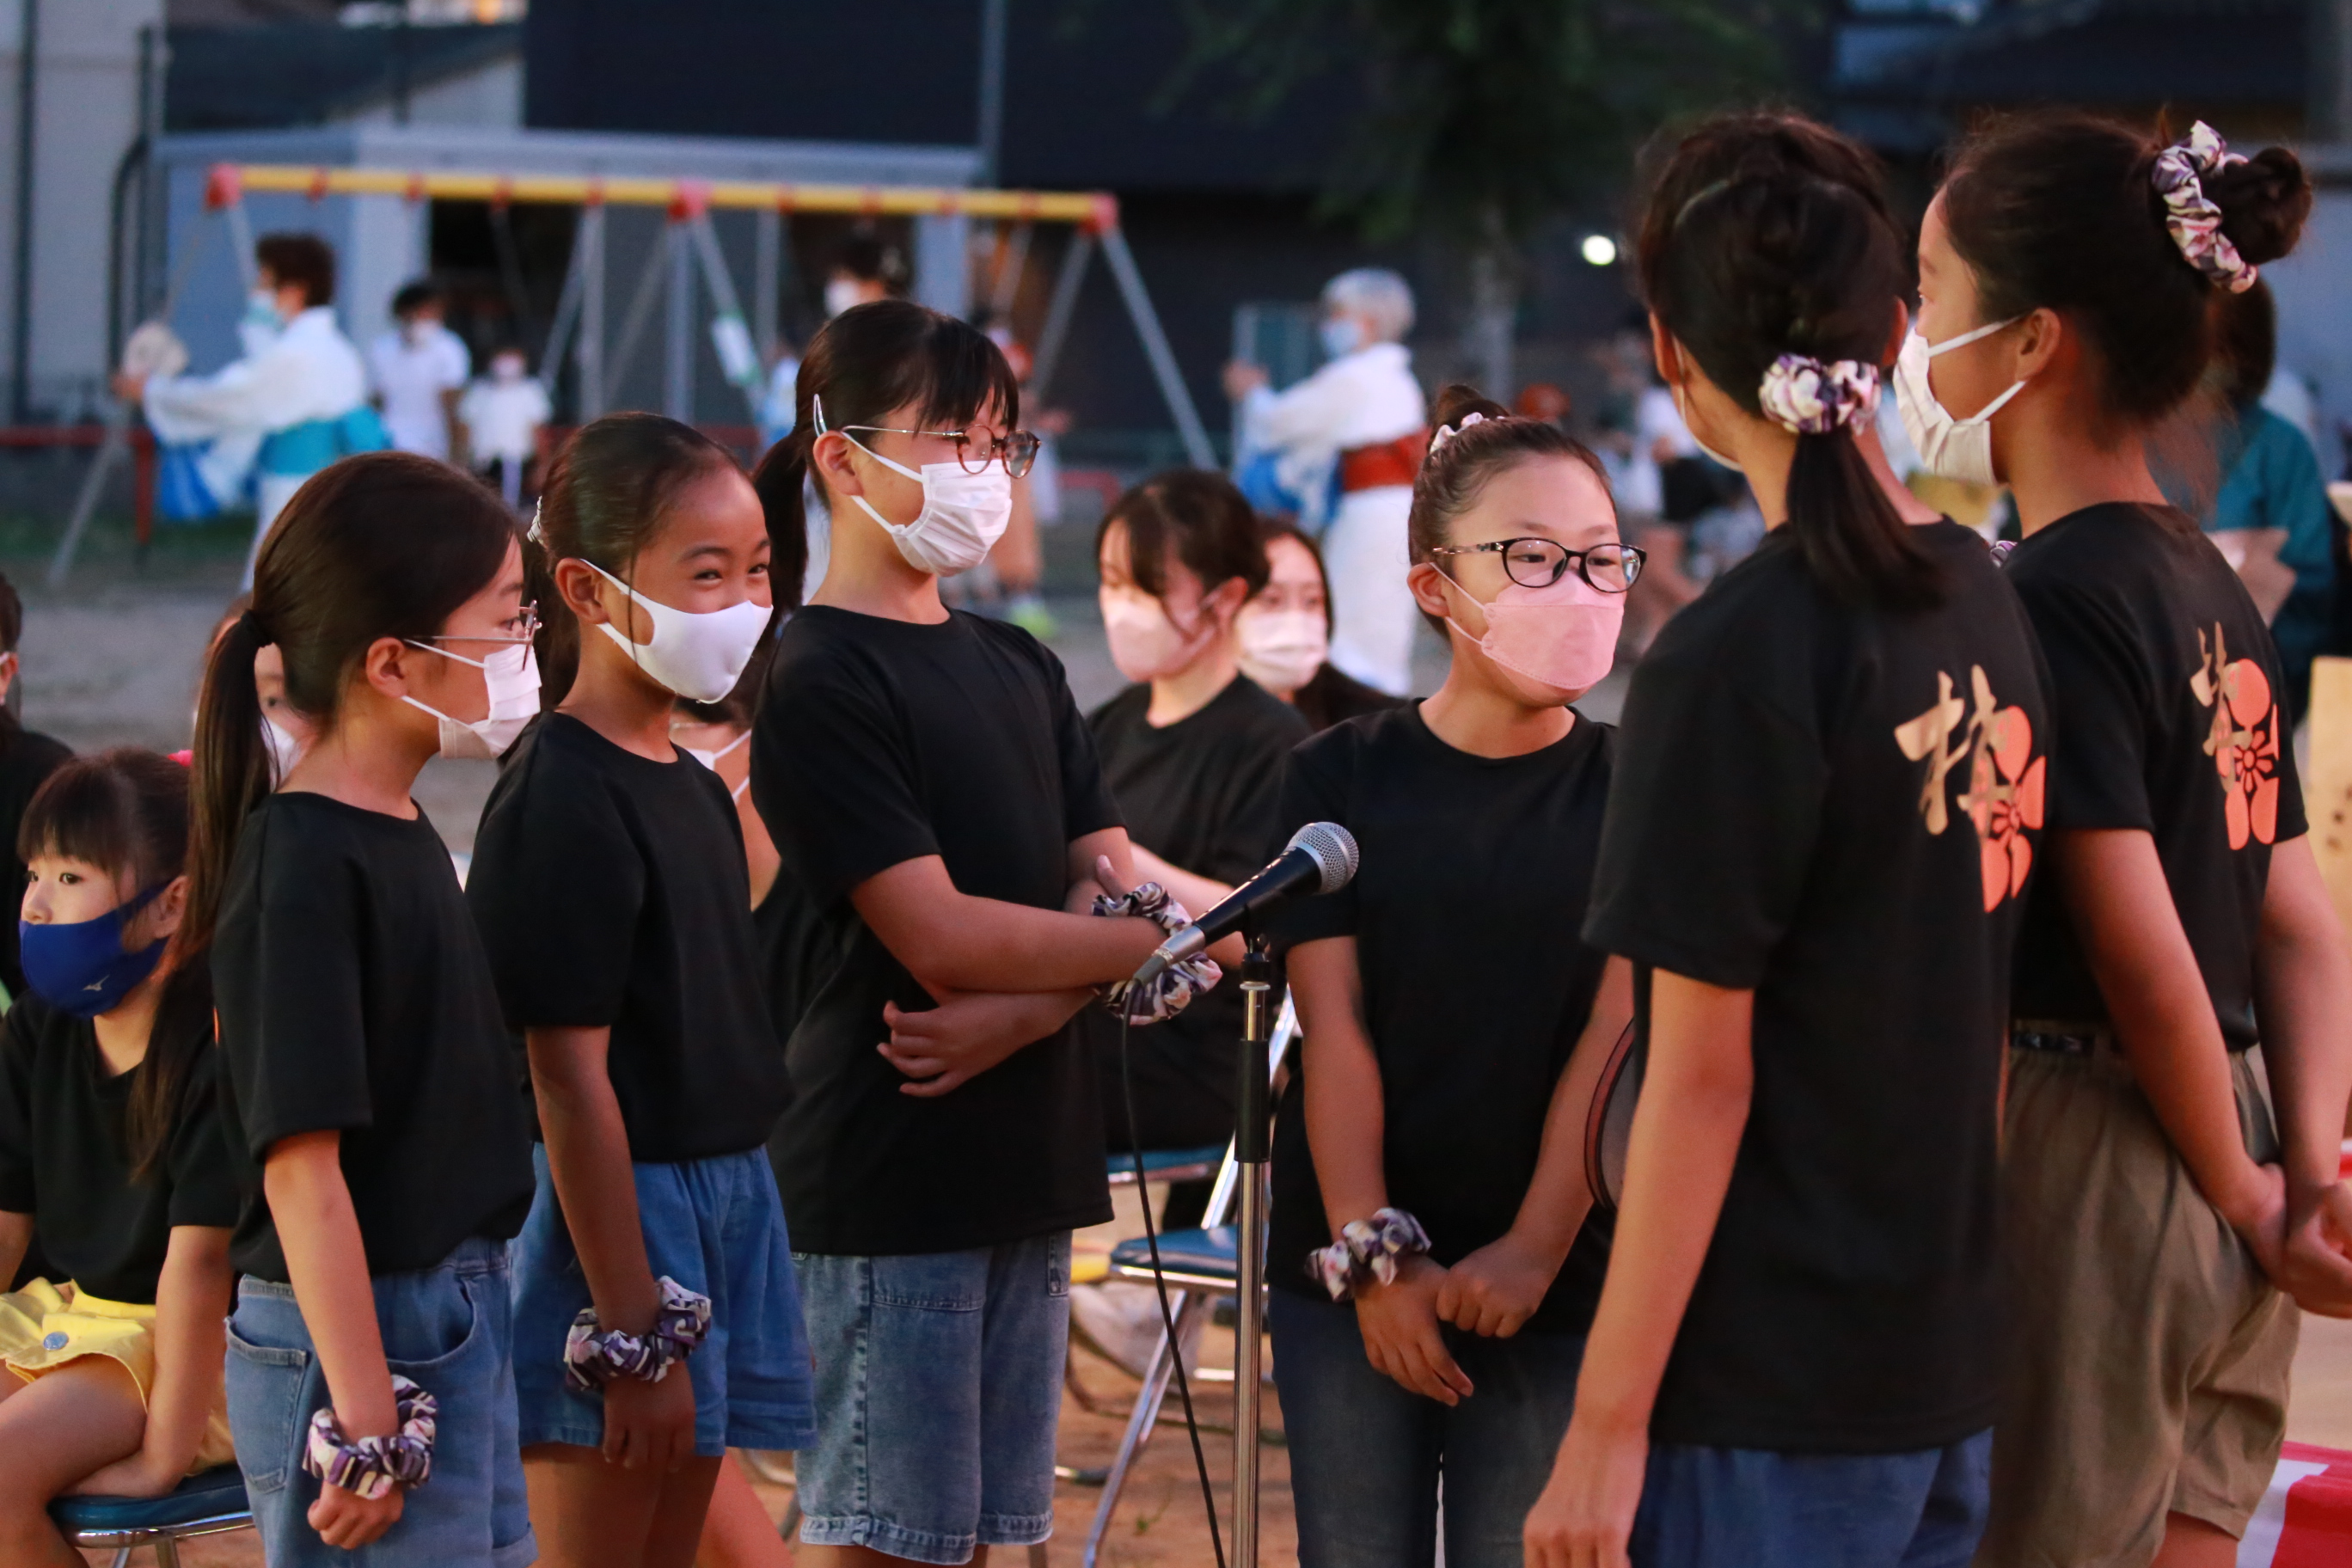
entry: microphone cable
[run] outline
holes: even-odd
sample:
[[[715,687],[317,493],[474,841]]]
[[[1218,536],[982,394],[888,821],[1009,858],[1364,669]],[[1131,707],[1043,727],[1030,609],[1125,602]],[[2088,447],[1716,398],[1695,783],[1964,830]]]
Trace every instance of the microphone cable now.
[[[1179,1393],[1210,1530],[1216,1568],[1226,1568],[1216,1504],[1184,1367],[1183,1349],[1178,1339],[1150,1206],[1129,1065],[1129,1034],[1139,987],[1130,987],[1127,1005],[1119,1010],[1119,1070],[1123,1105],[1129,1121],[1130,1150],[1157,1298],[1176,1385]],[[1235,1443],[1256,1440],[1257,1433],[1241,1434],[1236,1422]],[[1247,1324],[1251,1314],[1244,1310],[1238,1315],[1237,1324]],[[1139,1391],[1139,1402],[1148,1395],[1148,1390]]]

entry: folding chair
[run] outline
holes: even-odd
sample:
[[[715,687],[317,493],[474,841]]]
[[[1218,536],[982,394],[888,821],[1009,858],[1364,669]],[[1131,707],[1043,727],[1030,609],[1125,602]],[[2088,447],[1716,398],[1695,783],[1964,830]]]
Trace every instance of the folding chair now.
[[[1163,1275],[1170,1288],[1169,1308],[1175,1322],[1176,1341],[1189,1354],[1206,1325],[1217,1300],[1235,1294],[1239,1277],[1236,1230],[1226,1224],[1239,1190],[1239,1167],[1229,1143],[1217,1172],[1202,1228],[1162,1234],[1158,1238]],[[1082,1554],[1083,1568],[1094,1568],[1133,1461],[1156,1425],[1173,1376],[1174,1365],[1169,1336],[1163,1329],[1113,1462]],[[1150,1246],[1144,1237],[1121,1241],[1112,1253],[1111,1274],[1116,1278],[1148,1282],[1153,1279]],[[1268,1047],[1269,1075],[1277,1074],[1298,1033],[1295,1011],[1286,994]]]
[[[253,1521],[241,1472],[234,1464],[207,1470],[184,1479],[173,1492],[152,1499],[93,1496],[63,1497],[50,1503],[50,1516],[75,1547],[115,1550],[111,1568],[126,1568],[133,1552],[142,1546],[152,1549],[157,1568],[179,1568],[178,1542],[252,1527]]]

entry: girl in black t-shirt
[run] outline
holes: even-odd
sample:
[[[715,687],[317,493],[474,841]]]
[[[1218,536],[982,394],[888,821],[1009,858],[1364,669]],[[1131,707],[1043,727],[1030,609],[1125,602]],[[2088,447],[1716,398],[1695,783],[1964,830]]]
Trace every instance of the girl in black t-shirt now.
[[[14,1563],[79,1563],[47,1520],[44,1505],[61,1491],[154,1498],[189,1474],[233,1461],[220,1371],[236,1198],[217,1119],[209,976],[201,954],[170,947],[186,907],[187,770],[165,757],[129,749],[65,761],[28,803],[16,847],[31,869],[20,912],[30,994],[17,999],[0,1029],[0,1280],[13,1275],[36,1230],[58,1275],[0,1297],[0,1440],[13,1479],[0,1498],[0,1559]]]
[[[2267,1487],[2281,1443],[2300,1304],[2332,1315],[2352,1314],[2352,1192],[2336,1176],[2352,1061],[2352,968],[2306,833],[2277,650],[2240,580],[2190,518],[2167,505],[2145,453],[2148,439],[2209,382],[2214,307],[2293,247],[2314,198],[2294,155],[2274,147],[2245,160],[2201,123],[2169,146],[2142,129],[2077,114],[2051,114],[1992,127],[1963,146],[1920,232],[1921,314],[1897,374],[1905,416],[1932,468],[2010,485],[2024,537],[2006,563],[2045,654],[2060,722],[2050,773],[2051,856],[2019,949],[2002,1172],[2010,1270],[2034,1306],[2021,1317],[1994,1451],[1990,1561],[2226,1563]],[[2260,1043],[2276,1122],[2247,1057]]]
[[[1297,904],[1276,918],[1305,1037],[1302,1070],[1284,1105],[1275,1144],[1270,1326],[1291,1451],[1302,1564],[1428,1562],[1443,1473],[1447,1563],[1498,1568],[1520,1561],[1518,1523],[1543,1483],[1549,1450],[1567,1424],[1607,1229],[1589,1226],[1582,1132],[1604,1058],[1631,1016],[1630,972],[1578,940],[1610,778],[1612,733],[1568,706],[1608,672],[1639,552],[1622,544],[1599,461],[1549,421],[1518,418],[1458,385],[1440,395],[1437,430],[1412,500],[1410,584],[1423,612],[1451,637],[1453,667],[1431,699],[1339,725],[1299,746],[1286,766],[1275,841],[1314,819],[1341,823],[1362,845],[1363,872],[1341,893]]]
[[[1630,1561],[1645,1568],[1728,1568],[1832,1562],[1862,1568],[1964,1563],[1981,1531],[2001,1311],[1993,1243],[2000,1032],[2007,1018],[2008,958],[2042,821],[2047,713],[2025,617],[1979,537],[1948,521],[1907,522],[1861,444],[1905,320],[1906,256],[1866,153],[1798,118],[1758,113],[1711,121],[1679,145],[1649,198],[1638,253],[1659,367],[1696,438],[1744,473],[1771,531],[1663,629],[1632,680],[1586,937],[1648,969],[1646,1063],[1606,1278],[1556,1469],[1526,1525],[1529,1568]]]
[[[1348,719],[1396,707],[1401,700],[1353,679],[1328,662],[1328,637],[1335,622],[1328,581],[1318,545],[1287,519],[1265,518],[1259,524],[1268,564],[1267,580],[1235,618],[1242,671],[1265,689],[1295,707],[1312,731],[1318,731]]]
[[[245,1202],[230,1256],[243,1277],[228,1328],[227,1391],[231,1428],[265,1552],[272,1565],[338,1563],[364,1545],[372,1563],[504,1566],[534,1553],[515,1434],[507,1248],[531,1195],[525,1102],[488,967],[446,847],[410,795],[417,773],[435,754],[495,756],[538,706],[520,539],[498,499],[441,463],[385,452],[344,459],[309,479],[281,513],[258,551],[252,605],[215,644],[198,706],[187,943],[210,942],[226,1088],[224,1119]],[[286,699],[316,725],[315,740],[276,785],[254,677],[257,649],[273,643],[282,653]]]
[[[726,1448],[798,1449],[811,1436],[808,1358],[784,1220],[764,1145],[785,1098],[784,1063],[763,997],[741,826],[726,784],[670,739],[678,700],[717,701],[732,690],[771,625],[770,542],[759,497],[726,450],[688,426],[653,415],[618,415],[588,425],[552,464],[532,536],[567,614],[551,623],[559,700],[508,757],[482,819],[467,887],[509,1024],[525,1034],[542,1137],[537,1194],[518,1248],[516,1355],[522,1445],[547,1563],[680,1564],[693,1557]]]

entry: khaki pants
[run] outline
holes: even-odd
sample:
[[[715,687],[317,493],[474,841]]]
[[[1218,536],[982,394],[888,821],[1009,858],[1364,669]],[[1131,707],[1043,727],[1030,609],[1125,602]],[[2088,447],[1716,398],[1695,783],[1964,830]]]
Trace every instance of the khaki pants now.
[[[2005,1248],[2011,1286],[2011,1363],[1993,1447],[1991,1520],[1975,1561],[1979,1568],[2135,1568],[2155,1558],[2169,1512],[2179,1511],[2240,1536],[2269,1482],[2280,1448],[2300,1313],[2263,1275],[2248,1248],[2199,1192],[2120,1057],[2106,1049],[2093,1058],[2011,1050],[2003,1155]],[[2272,1118],[2250,1064],[2238,1056],[2231,1062],[2240,1122],[2249,1153],[2260,1163],[2279,1158]]]

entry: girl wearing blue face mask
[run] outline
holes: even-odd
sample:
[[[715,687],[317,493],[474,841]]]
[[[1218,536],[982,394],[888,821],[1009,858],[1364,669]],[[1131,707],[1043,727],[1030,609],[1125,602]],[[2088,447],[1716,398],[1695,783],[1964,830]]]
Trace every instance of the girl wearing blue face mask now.
[[[155,753],[129,749],[67,761],[29,803],[19,843],[31,869],[19,922],[30,986],[0,1026],[0,1282],[13,1277],[36,1233],[56,1274],[1,1298],[0,1447],[10,1456],[8,1483],[0,1489],[0,1560],[14,1564],[79,1564],[45,1513],[48,1500],[67,1492],[158,1497],[187,1474],[232,1462],[220,1367],[230,1288],[229,1237],[238,1206],[217,1114],[210,978],[201,952],[170,949],[185,910],[188,783],[185,768]]]
[[[478,832],[468,891],[510,1026],[525,1035],[541,1122],[537,1195],[519,1248],[517,1363],[521,1447],[546,1563],[684,1565],[694,1556],[726,1448],[798,1449],[813,1436],[809,1363],[785,1223],[764,1145],[786,1097],[783,1059],[762,989],[742,830],[726,784],[670,738],[677,701],[715,702],[732,691],[772,621],[767,521],[754,489],[725,450],[684,425],[648,414],[597,420],[573,437],[553,465],[533,533],[567,613],[550,628],[572,672],[557,702],[509,756]]]

